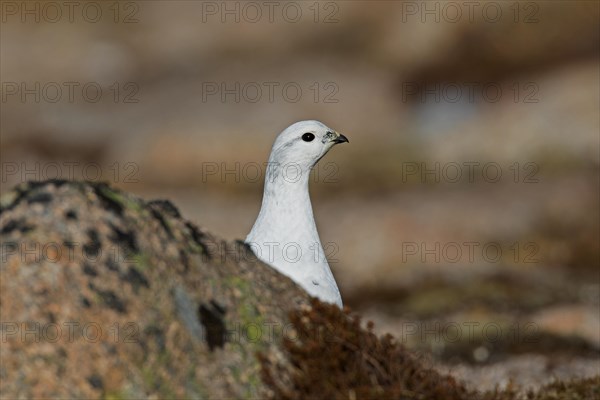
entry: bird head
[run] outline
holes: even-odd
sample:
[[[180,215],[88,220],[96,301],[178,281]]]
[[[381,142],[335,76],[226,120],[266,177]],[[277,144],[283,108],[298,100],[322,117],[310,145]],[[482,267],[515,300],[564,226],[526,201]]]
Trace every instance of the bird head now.
[[[335,145],[341,143],[349,142],[347,138],[318,121],[312,120],[296,122],[279,134],[273,146],[269,160],[272,163],[285,166],[294,164],[304,171],[308,171]]]

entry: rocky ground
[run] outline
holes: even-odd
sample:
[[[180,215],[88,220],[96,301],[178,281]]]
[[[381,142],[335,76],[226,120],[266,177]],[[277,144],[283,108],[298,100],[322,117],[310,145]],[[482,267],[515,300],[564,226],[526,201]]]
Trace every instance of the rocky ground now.
[[[533,367],[541,361],[530,355],[517,361],[514,357],[502,367],[471,369],[464,365],[445,367],[419,355],[418,345],[429,351],[419,339],[410,347],[405,337],[376,336],[372,321],[364,325],[357,315],[312,300],[292,282],[256,260],[245,244],[221,241],[184,219],[172,203],[165,201],[145,201],[102,184],[55,181],[20,185],[2,196],[0,203],[0,231],[2,236],[1,299],[3,347],[0,371],[3,398],[59,397],[116,398],[149,397],[213,398],[218,397],[325,398],[363,398],[516,399],[525,396],[524,387],[536,382],[538,391],[527,394],[529,399],[572,398],[571,392],[590,399],[600,393],[600,376],[595,375],[588,359],[599,353],[593,344],[574,339],[568,340],[544,331],[522,332],[527,335],[516,351],[529,354],[544,344],[561,347],[566,354],[581,354],[579,362],[570,359],[542,372]],[[473,338],[481,343],[471,354],[471,342],[437,350],[448,360],[471,358],[507,357],[515,343],[511,337],[496,341],[501,351],[486,350],[481,329]],[[508,379],[506,365],[513,371],[529,371],[521,381],[498,390],[492,383]],[[541,376],[550,372],[557,378],[591,377],[540,388]],[[461,383],[477,377],[481,382]],[[418,335],[420,326],[410,332]],[[441,343],[433,340],[434,350]]]
[[[465,382],[468,390],[512,386],[521,393],[559,379],[600,375],[600,333],[599,120],[599,7],[596,1],[491,2],[501,6],[501,19],[491,22],[482,15],[483,3],[471,21],[465,8],[459,21],[449,21],[447,12],[425,17],[409,7],[424,7],[425,2],[325,2],[316,18],[310,2],[291,2],[302,7],[303,17],[294,24],[275,14],[275,22],[223,21],[219,15],[203,15],[203,4],[225,2],[151,2],[121,8],[117,21],[109,3],[101,3],[104,18],[93,24],[76,15],[73,22],[63,19],[55,23],[8,13],[2,24],[0,59],[4,96],[0,110],[0,194],[11,194],[16,185],[53,178],[104,181],[141,199],[168,198],[200,232],[212,232],[232,245],[247,234],[259,211],[263,176],[254,172],[266,159],[275,134],[296,119],[319,118],[350,138],[350,145],[335,149],[320,162],[310,189],[319,232],[346,304],[366,321],[373,320],[376,335],[390,333],[428,364]],[[155,307],[148,285],[166,284],[158,270],[142,278],[127,265],[86,274],[76,262],[63,278],[74,285],[61,290],[75,290],[83,283],[87,305],[63,307],[60,298],[36,307],[45,322],[58,312],[104,314],[95,308],[107,300],[108,312],[124,319],[108,290],[118,297],[141,294],[124,312]],[[59,222],[48,207],[66,207],[40,198],[18,212],[38,216],[55,237],[81,236],[81,246],[91,240],[79,223],[94,224],[87,212]],[[277,89],[271,102],[266,93],[256,102],[239,90],[239,99],[206,93],[207,85],[263,85],[267,82],[300,85],[304,95],[292,102]],[[9,93],[16,87],[35,88],[36,83],[62,86],[71,81],[79,85],[71,102],[66,91],[58,102],[51,101],[52,92],[35,94]],[[2,212],[3,242],[34,234],[29,225],[4,217],[18,208]],[[154,242],[149,248],[185,283],[175,249],[165,249]],[[72,367],[94,348],[66,357],[80,383],[94,372]],[[113,377],[86,389],[92,397],[111,392]],[[92,102],[79,89],[90,83],[101,86],[104,96]],[[20,316],[21,291],[1,302]],[[42,296],[57,276],[51,265],[38,288]],[[162,214],[178,226],[183,223],[156,205],[144,205],[138,209]],[[169,300],[148,318],[166,317],[178,305]],[[142,231],[138,237],[167,243],[169,234]],[[98,234],[101,244],[120,235],[105,225]],[[13,369],[2,372],[2,384],[25,378]],[[48,356],[29,355],[32,365],[53,362],[52,348]],[[30,285],[34,266],[10,290]],[[482,89],[490,85],[501,90],[499,98],[491,100]],[[133,390],[154,379],[138,371]],[[498,258],[481,250],[485,245],[502,250]],[[69,186],[48,186],[53,197]],[[451,97],[457,85],[464,93],[458,102]],[[183,225],[180,237],[190,237],[192,229]],[[471,258],[467,243],[475,243],[477,251]],[[80,301],[76,290],[64,301]],[[491,179],[495,167],[503,172],[497,180]],[[467,165],[478,165],[472,180]],[[475,85],[474,98],[467,96],[469,85]],[[134,22],[122,23],[125,15],[134,15]],[[116,224],[110,212],[97,211]],[[85,189],[94,205],[95,191]],[[201,250],[190,249],[190,260]],[[164,338],[178,343],[178,335]],[[457,165],[462,177],[454,180]]]

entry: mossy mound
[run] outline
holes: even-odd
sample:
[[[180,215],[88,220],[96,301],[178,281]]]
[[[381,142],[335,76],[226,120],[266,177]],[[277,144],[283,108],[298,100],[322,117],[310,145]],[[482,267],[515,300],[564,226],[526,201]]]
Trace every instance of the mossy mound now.
[[[291,360],[288,368],[273,364],[266,356],[260,355],[262,366],[263,378],[274,390],[274,398],[289,399],[324,398],[331,399],[386,399],[391,398],[456,400],[469,398],[468,391],[451,377],[442,375],[433,369],[425,367],[423,362],[396,342],[392,336],[388,335],[378,338],[372,331],[372,323],[365,329],[361,328],[361,319],[357,316],[351,316],[347,309],[345,313],[330,305],[313,301],[310,308],[290,313],[290,319],[296,331],[293,338],[284,337],[284,347]]]
[[[498,400],[592,400],[600,397],[600,375],[586,379],[577,379],[566,382],[558,381],[545,386],[537,391],[524,392],[509,385],[508,389],[483,392],[468,390],[463,383],[428,366],[427,360],[418,358],[415,353],[408,351],[389,334],[378,338],[372,331],[372,324],[368,323],[366,329],[362,327],[360,316],[352,315],[348,309],[342,312],[336,307],[313,299],[310,307],[292,311],[289,318],[295,331],[283,338],[284,362],[263,353],[257,354],[261,364],[263,381],[270,387],[270,398],[291,400],[300,399],[383,399]]]

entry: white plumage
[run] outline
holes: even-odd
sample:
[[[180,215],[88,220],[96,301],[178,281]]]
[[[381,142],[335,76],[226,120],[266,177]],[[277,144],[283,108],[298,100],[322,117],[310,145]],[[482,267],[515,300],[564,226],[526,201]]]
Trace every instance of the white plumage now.
[[[246,239],[258,258],[292,279],[305,289],[310,295],[342,307],[342,301],[338,287],[330,269],[321,244],[314,219],[308,188],[310,170],[337,143],[348,142],[347,138],[317,121],[302,121],[294,124],[283,131],[276,139],[270,155],[266,173],[262,205],[256,221]]]

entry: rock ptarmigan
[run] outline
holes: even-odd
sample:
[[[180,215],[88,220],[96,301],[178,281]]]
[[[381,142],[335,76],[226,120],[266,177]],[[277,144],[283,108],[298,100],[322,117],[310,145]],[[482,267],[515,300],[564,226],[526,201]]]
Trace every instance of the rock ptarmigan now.
[[[262,204],[258,217],[246,239],[246,243],[251,247],[257,257],[296,282],[311,295],[324,301],[342,306],[342,301],[338,287],[331,271],[318,235],[309,195],[309,181],[310,171],[323,156],[336,144],[348,142],[347,138],[317,121],[310,120],[295,123],[281,132],[274,142],[265,174],[265,183]]]

